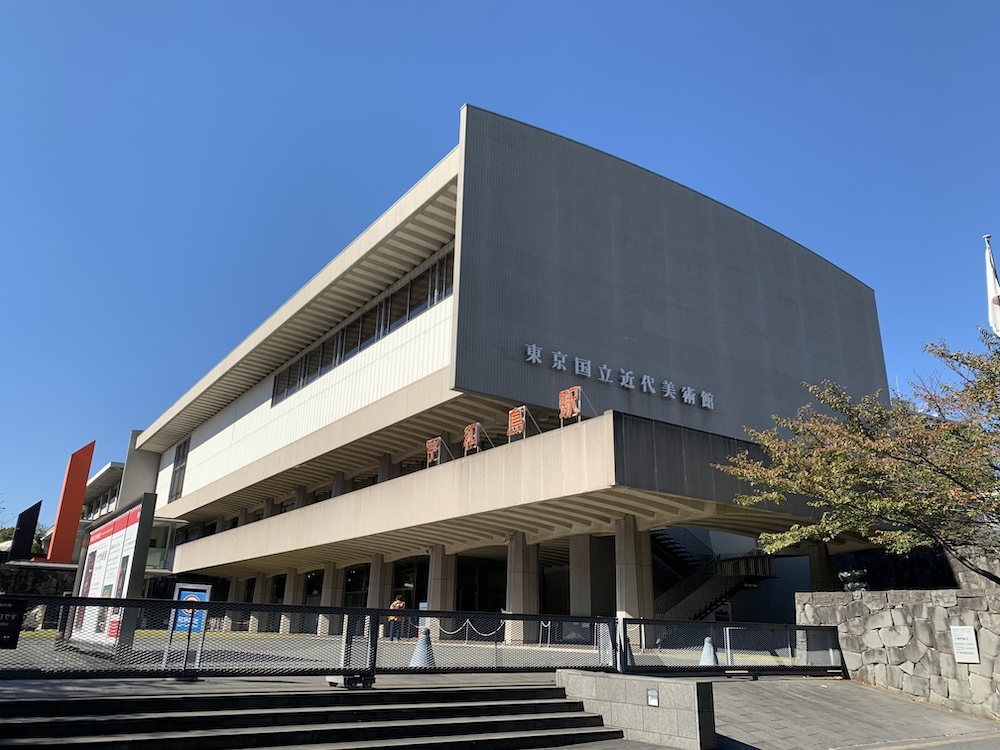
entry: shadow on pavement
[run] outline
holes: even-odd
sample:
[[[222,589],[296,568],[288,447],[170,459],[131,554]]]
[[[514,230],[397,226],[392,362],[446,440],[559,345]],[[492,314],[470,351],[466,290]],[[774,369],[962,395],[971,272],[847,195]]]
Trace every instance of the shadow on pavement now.
[[[722,735],[717,735],[717,750],[759,750],[758,746],[748,744],[732,738]]]

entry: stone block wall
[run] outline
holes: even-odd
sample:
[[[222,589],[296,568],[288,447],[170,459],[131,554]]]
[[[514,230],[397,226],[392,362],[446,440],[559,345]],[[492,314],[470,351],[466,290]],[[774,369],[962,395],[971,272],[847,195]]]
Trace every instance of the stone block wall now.
[[[606,724],[622,729],[626,739],[686,750],[714,750],[716,746],[714,703],[711,682],[674,679],[659,679],[652,676],[599,673],[580,670],[561,669],[556,671],[556,684],[564,688],[568,697],[582,701],[586,711],[602,715]],[[649,706],[648,693],[651,689],[656,691],[658,705]]]
[[[0,593],[40,596],[61,596],[72,592],[76,571],[50,568],[31,568],[5,564],[0,567]]]
[[[899,691],[954,710],[1000,720],[1000,676],[997,657],[1000,652],[1000,590],[993,589],[965,590],[909,590],[796,593],[796,620],[799,625],[836,625],[846,666],[852,678],[867,684]],[[974,627],[981,661],[977,664],[956,663],[950,628],[957,625]]]

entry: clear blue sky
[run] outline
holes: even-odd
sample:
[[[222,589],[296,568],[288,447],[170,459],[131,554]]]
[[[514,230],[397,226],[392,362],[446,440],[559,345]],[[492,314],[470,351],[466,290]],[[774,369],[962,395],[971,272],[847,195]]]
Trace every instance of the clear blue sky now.
[[[955,347],[975,346],[978,325],[987,325],[982,234],[1000,231],[998,2],[493,2],[56,2],[7,0],[0,7],[0,342],[3,384],[0,414],[0,522],[43,498],[42,521],[53,519],[68,456],[96,439],[93,469],[124,458],[130,429],[145,428],[457,143],[460,105],[468,102],[581,141],[683,183],[757,219],[828,258],[875,290],[890,383],[933,370],[921,343],[942,338]]]

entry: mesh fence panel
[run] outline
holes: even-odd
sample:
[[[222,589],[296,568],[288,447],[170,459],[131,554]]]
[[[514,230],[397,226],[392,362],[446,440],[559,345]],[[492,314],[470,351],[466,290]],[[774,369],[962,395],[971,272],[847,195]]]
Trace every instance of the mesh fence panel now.
[[[436,671],[548,670],[563,667],[613,670],[615,663],[615,620],[606,618],[574,618],[487,613],[407,612],[393,627],[389,611],[301,606],[110,599],[7,597],[24,601],[26,616],[15,648],[0,650],[0,678],[27,677],[111,676],[353,674],[381,672]]]
[[[398,638],[394,630],[378,641],[377,670],[383,672],[403,672],[435,669],[451,671],[476,671],[509,670],[515,671],[548,670],[559,668],[614,669],[615,651],[613,641],[615,621],[607,618],[580,618],[486,613],[427,612],[403,617]]]
[[[630,620],[624,620],[627,655],[625,661],[629,671],[657,668],[704,668],[719,667],[755,671],[777,671],[792,673],[801,670],[842,670],[842,658],[836,630],[832,628],[760,623],[720,623],[693,621]]]
[[[733,669],[790,673],[843,669],[836,629],[785,625],[623,619],[623,648],[618,648],[619,624],[615,619],[499,613],[421,612],[235,603],[41,597],[0,597],[0,603],[15,601],[26,611],[16,643],[0,641],[0,678],[35,677],[106,676],[375,674],[429,671],[544,671],[563,668],[634,671],[687,671]]]

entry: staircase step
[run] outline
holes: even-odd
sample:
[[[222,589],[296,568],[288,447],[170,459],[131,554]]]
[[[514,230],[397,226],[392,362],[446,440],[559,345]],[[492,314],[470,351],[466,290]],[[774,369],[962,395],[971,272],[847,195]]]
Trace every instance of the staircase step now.
[[[408,747],[425,748],[429,750],[463,750],[468,747],[477,750],[530,750],[534,748],[555,748],[588,743],[623,739],[624,735],[621,729],[610,727],[589,727],[570,730],[562,729],[537,730],[520,732],[514,731],[438,737],[424,737],[407,739],[404,744]],[[368,740],[366,741],[326,743],[290,746],[289,750],[367,750],[386,747],[384,740]],[[250,746],[234,750],[251,750]]]
[[[460,717],[528,715],[538,713],[552,713],[583,712],[583,702],[556,698],[495,701],[457,701],[362,705],[278,708],[269,707],[267,711],[257,712],[236,709],[222,710],[175,711],[167,715],[160,713],[119,713],[108,715],[41,717],[0,720],[0,736],[7,738],[25,738],[34,736],[65,737],[83,734],[94,736],[158,732],[181,721],[187,731],[231,728],[240,729],[254,727],[367,722],[390,718],[397,720],[430,719],[448,719]]]
[[[592,714],[563,712],[493,717],[455,717],[443,723],[435,719],[421,719],[406,721],[370,721],[276,727],[272,726],[254,727],[237,733],[230,729],[206,729],[190,731],[183,725],[174,731],[82,737],[36,737],[0,739],[0,747],[62,747],[92,750],[134,750],[169,747],[173,750],[231,750],[235,748],[311,746],[321,742],[338,743],[345,747],[352,743],[367,741],[391,742],[412,744],[416,738],[464,735],[498,734],[551,730],[569,735],[575,728],[603,728],[602,716]]]
[[[286,691],[241,693],[234,694],[218,693],[124,696],[116,697],[113,702],[115,713],[168,713],[200,710],[205,708],[244,710],[315,706],[344,706],[389,705],[403,703],[490,700],[524,700],[565,698],[565,691],[553,686],[475,686],[477,687],[375,690]],[[110,700],[105,697],[63,699],[41,698],[0,702],[0,719],[7,717],[89,716],[105,714]]]

